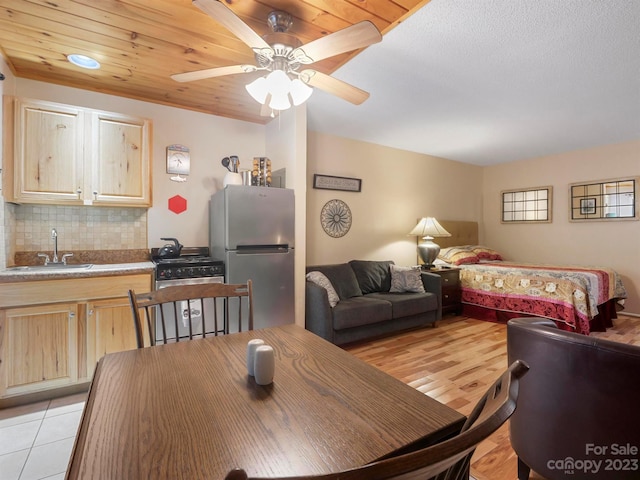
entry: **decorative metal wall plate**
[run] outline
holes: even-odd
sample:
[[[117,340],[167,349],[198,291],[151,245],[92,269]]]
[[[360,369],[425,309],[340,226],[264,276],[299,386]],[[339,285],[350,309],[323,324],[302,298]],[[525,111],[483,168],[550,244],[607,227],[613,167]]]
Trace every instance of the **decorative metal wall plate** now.
[[[341,237],[347,234],[352,224],[352,215],[347,203],[337,199],[332,199],[325,204],[321,210],[320,219],[322,227],[326,234],[332,237],[337,238]]]

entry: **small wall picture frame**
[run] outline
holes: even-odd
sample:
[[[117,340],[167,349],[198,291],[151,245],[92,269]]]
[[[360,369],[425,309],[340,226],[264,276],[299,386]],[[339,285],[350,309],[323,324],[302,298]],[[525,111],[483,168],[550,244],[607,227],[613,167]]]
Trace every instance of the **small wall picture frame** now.
[[[318,174],[314,174],[313,181],[313,188],[318,189],[336,190],[354,192],[361,192],[362,180],[357,178],[344,177]]]
[[[580,199],[580,215],[592,215],[596,213],[596,200],[595,196],[590,198],[586,198]]]

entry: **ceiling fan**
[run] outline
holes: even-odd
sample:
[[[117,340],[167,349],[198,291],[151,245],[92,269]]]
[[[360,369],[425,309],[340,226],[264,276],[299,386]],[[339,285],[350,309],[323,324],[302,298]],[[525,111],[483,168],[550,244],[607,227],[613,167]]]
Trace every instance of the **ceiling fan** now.
[[[213,68],[171,75],[171,78],[179,82],[187,82],[221,76],[262,71],[270,72],[267,76],[259,78],[246,86],[247,90],[255,100],[263,105],[262,113],[267,114],[264,109],[284,110],[290,107],[292,101],[294,105],[299,105],[308,99],[315,87],[337,96],[358,106],[369,97],[369,93],[347,83],[313,69],[303,67],[324,59],[371,45],[382,40],[382,35],[371,21],[363,21],[303,45],[299,39],[287,32],[292,23],[292,15],[282,11],[272,11],[266,20],[272,32],[261,37],[245,23],[231,10],[219,0],[193,0],[193,4],[226,28],[251,48],[254,52],[257,65],[237,65]]]

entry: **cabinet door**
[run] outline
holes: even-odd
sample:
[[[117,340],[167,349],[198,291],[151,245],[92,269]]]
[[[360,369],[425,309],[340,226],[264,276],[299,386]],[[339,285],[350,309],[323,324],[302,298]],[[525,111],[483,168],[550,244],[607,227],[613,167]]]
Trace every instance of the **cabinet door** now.
[[[16,201],[48,203],[81,204],[83,168],[84,114],[82,109],[46,102],[27,100],[18,100],[17,104],[16,117],[16,156],[14,193]]]
[[[3,344],[0,366],[0,375],[2,382],[1,396],[31,392],[71,384],[77,380],[77,327],[78,305],[74,303],[42,305],[36,307],[16,308],[4,310],[0,318]]]
[[[150,124],[148,120],[103,112],[93,112],[91,125],[92,137],[91,167],[92,171],[90,183],[87,187],[90,191],[94,204],[116,204],[140,206],[150,206],[150,168],[149,164]]]
[[[97,362],[104,354],[135,349],[137,345],[133,319],[128,298],[124,297],[114,299],[95,301],[87,303],[87,316],[88,320],[87,335],[88,339],[87,352],[87,376],[91,378]]]

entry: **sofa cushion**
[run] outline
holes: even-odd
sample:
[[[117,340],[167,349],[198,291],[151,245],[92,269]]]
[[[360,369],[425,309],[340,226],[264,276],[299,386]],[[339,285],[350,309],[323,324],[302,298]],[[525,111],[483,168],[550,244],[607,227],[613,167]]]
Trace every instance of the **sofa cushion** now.
[[[430,311],[437,310],[438,306],[438,297],[432,293],[373,293],[365,296],[364,300],[379,300],[389,302],[392,307],[392,317],[393,319],[425,313]]]
[[[316,271],[312,271],[306,274],[306,279],[325,289],[327,293],[328,300],[331,307],[335,307],[339,300],[339,297],[333,286],[329,280],[322,272]]]
[[[391,285],[390,292],[403,292],[424,293],[425,291],[422,280],[420,267],[401,267],[392,264],[390,265],[391,279]]]
[[[346,263],[342,264],[337,264],[306,267],[306,272],[318,271],[324,274],[329,280],[333,286],[341,301],[352,297],[361,296],[362,294],[353,269]]]
[[[374,292],[388,292],[391,286],[391,275],[389,266],[395,262],[391,261],[371,261],[353,260],[348,263],[355,273],[362,294],[366,294]]]
[[[392,305],[387,301],[380,299],[373,298],[369,295],[365,296],[353,297],[344,301],[340,301],[333,309],[333,326],[334,330],[339,330],[371,324],[392,319]]]

